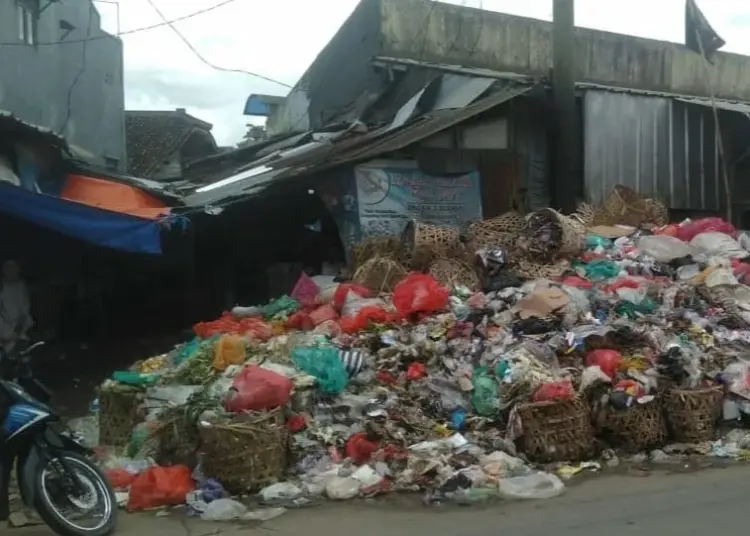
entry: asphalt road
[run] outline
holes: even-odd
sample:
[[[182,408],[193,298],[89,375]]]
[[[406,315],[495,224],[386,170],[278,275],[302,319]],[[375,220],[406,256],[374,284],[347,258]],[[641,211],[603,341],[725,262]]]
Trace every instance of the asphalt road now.
[[[336,534],[355,536],[494,536],[501,533],[516,536],[599,536],[640,535],[677,536],[745,533],[748,525],[748,497],[750,493],[750,467],[732,467],[684,474],[648,474],[644,476],[602,476],[569,486],[562,497],[543,501],[503,502],[471,507],[423,507],[415,500],[389,500],[385,502],[332,504],[289,512],[278,518],[261,525],[237,526],[230,524],[210,524],[186,519],[177,513],[170,517],[159,517],[152,514],[121,515],[118,536],[206,536],[220,534],[235,536],[251,534],[325,536]],[[9,531],[3,527],[0,533],[21,536],[51,536],[50,532],[42,527]]]

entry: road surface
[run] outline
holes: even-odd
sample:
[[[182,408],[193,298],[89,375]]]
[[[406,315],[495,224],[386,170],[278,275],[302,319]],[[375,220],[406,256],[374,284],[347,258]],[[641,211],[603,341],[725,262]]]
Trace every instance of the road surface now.
[[[646,474],[642,476],[602,476],[569,486],[563,496],[546,501],[502,502],[472,507],[424,507],[415,500],[330,504],[288,512],[277,519],[258,525],[211,524],[185,518],[181,513],[159,518],[152,513],[120,516],[118,536],[196,536],[266,534],[276,536],[335,536],[494,536],[501,533],[516,536],[618,536],[622,535],[657,536],[681,536],[715,534],[739,534],[747,531],[750,493],[750,467],[735,467],[680,474]],[[3,527],[0,532],[12,536],[51,536],[51,532],[42,527],[9,530]]]

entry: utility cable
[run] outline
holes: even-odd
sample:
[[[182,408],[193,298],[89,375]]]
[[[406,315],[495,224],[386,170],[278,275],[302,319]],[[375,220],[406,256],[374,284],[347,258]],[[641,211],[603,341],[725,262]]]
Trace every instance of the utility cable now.
[[[72,107],[73,93],[75,88],[82,77],[86,69],[87,55],[88,41],[83,41],[82,46],[82,51],[81,64],[80,68],[68,89],[66,104],[66,116],[58,133],[59,136],[64,136],[67,127],[72,115]],[[89,3],[87,31],[87,36],[90,36],[94,17],[94,5]]]
[[[45,46],[53,46],[73,44],[104,39],[108,39],[114,36],[119,37],[130,35],[155,29],[193,18],[210,12],[223,7],[239,0],[225,0],[217,4],[171,20],[165,20],[162,22],[121,32],[114,34],[104,33],[98,36],[93,36],[83,39],[76,39],[34,43],[34,47]],[[17,41],[11,42],[0,42],[0,46],[30,46],[25,43]]]
[[[147,0],[151,6],[163,20],[175,33],[194,54],[198,59],[208,66],[219,71],[244,74],[268,81],[292,89],[291,85],[271,78],[257,73],[240,69],[233,69],[221,67],[214,64],[207,60],[190,42],[171,21],[170,22],[157,6],[153,0]]]

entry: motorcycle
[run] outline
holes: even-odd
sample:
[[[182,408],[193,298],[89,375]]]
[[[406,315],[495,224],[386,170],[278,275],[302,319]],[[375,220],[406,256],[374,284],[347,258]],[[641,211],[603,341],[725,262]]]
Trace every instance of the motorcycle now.
[[[91,460],[93,451],[77,441],[61,423],[59,417],[49,405],[51,395],[48,389],[33,376],[30,354],[44,343],[37,343],[25,349],[3,352],[0,361],[2,372],[0,379],[0,521],[7,521],[10,513],[9,489],[12,467],[16,466],[16,476],[22,501],[27,507],[31,507],[54,532],[63,536],[109,536],[116,528],[117,503],[114,492],[103,473]],[[84,519],[91,514],[95,520],[90,524],[84,524]]]

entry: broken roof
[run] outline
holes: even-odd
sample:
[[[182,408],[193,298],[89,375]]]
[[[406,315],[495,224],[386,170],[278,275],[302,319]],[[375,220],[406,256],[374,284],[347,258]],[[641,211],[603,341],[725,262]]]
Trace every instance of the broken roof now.
[[[129,110],[125,111],[127,153],[128,157],[128,173],[140,176],[148,176],[158,168],[163,161],[185,144],[192,135],[197,132],[202,132],[210,136],[212,125],[186,113],[183,108],[171,111],[141,111]]]

